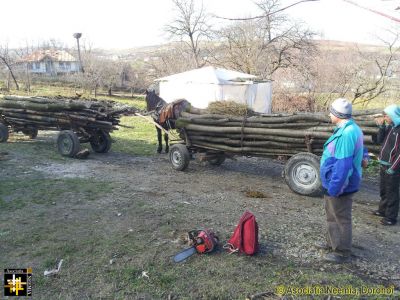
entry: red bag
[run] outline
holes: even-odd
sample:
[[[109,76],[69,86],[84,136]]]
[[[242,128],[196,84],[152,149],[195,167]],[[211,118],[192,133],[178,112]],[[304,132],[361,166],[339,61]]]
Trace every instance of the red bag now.
[[[255,217],[250,211],[245,211],[240,220],[232,236],[225,247],[229,252],[237,252],[244,253],[248,255],[252,255],[258,252],[259,247],[258,240],[258,225],[256,221]]]

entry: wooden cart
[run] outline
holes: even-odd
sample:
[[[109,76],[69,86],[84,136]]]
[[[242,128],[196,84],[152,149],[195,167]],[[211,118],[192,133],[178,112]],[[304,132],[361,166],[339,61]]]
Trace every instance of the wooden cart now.
[[[292,191],[302,195],[312,196],[320,194],[322,190],[321,182],[319,172],[320,160],[320,156],[310,152],[301,152],[292,156],[286,161],[282,176]],[[235,155],[269,157],[278,157],[280,154],[272,155],[265,155],[247,152],[239,153],[232,153],[215,148],[200,146],[192,143],[190,137],[183,128],[179,130],[184,142],[172,145],[169,152],[169,159],[174,169],[181,171],[187,169],[191,160],[196,159],[200,161],[207,161],[212,165],[217,166],[222,165],[227,157],[231,157]]]
[[[118,115],[128,110],[128,107],[115,109],[108,111],[104,108],[103,102],[97,101],[79,102],[79,106],[76,102],[71,101],[66,110],[56,110],[56,105],[60,105],[60,101],[52,102],[51,99],[32,97],[26,98],[13,96],[8,98],[14,100],[9,102],[5,101],[1,102],[0,109],[0,143],[7,141],[11,132],[21,132],[33,139],[37,136],[38,130],[55,130],[60,131],[57,138],[57,148],[60,154],[64,156],[73,157],[80,151],[82,143],[90,143],[92,150],[98,153],[106,153],[110,150],[112,143],[110,132],[114,130],[119,123]],[[25,98],[33,102],[28,104],[23,102]],[[46,110],[42,108],[46,104]],[[96,104],[101,102],[101,106]]]

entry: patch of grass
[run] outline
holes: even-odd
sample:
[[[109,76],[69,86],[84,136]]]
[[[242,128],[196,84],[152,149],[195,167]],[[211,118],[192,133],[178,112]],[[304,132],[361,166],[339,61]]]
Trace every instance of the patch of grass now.
[[[341,271],[330,273],[322,272],[311,268],[301,267],[290,262],[275,261],[269,257],[257,257],[251,258],[239,256],[229,256],[222,254],[200,256],[196,255],[190,258],[183,264],[172,264],[168,261],[157,259],[152,262],[148,261],[143,263],[135,262],[130,266],[122,266],[107,273],[117,281],[118,296],[123,296],[126,291],[134,292],[139,295],[149,293],[151,298],[164,298],[169,295],[174,295],[181,299],[243,299],[247,296],[263,292],[275,292],[277,286],[294,287],[303,287],[313,285],[318,285],[340,287],[347,287],[351,285],[355,287],[372,285],[355,276]],[[142,276],[142,271],[146,271],[148,278]]]
[[[18,180],[4,180],[0,182],[0,209],[6,211],[13,211],[24,207],[31,204],[47,205],[51,205],[59,199],[69,199],[74,202],[85,201],[95,201],[98,195],[105,193],[111,189],[111,183],[99,182],[86,179],[69,178],[63,179],[47,179],[44,180],[40,179],[26,179],[22,181]],[[71,191],[73,191],[73,195],[71,195]]]
[[[12,156],[12,154],[16,154],[26,156],[34,155],[36,157],[40,156],[49,159],[57,161],[67,161],[69,158],[64,157],[59,154],[56,145],[55,140],[42,137],[43,132],[39,131],[39,138],[32,140],[25,136],[19,133],[14,133],[10,134],[9,140],[5,143],[1,143],[0,147],[1,151],[5,151],[9,153],[9,156]]]
[[[156,152],[157,138],[157,134],[155,126],[147,121],[140,117],[130,116],[125,116],[121,118],[121,124],[134,127],[133,129],[129,128],[124,128],[122,127],[112,133],[112,137],[115,141],[112,147],[112,151],[116,151],[131,154],[138,155],[142,155],[146,156],[154,154]]]

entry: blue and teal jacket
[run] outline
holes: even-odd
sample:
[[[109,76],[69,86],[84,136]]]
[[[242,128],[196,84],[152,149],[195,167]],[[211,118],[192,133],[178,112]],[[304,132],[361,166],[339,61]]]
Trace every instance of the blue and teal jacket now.
[[[364,149],[363,144],[363,133],[357,124],[351,119],[344,123],[340,124],[335,130],[332,136],[328,139],[324,145],[324,149],[321,160],[320,169],[321,180],[323,186],[331,197],[337,197],[343,194],[353,193],[358,191],[362,175],[362,162]]]

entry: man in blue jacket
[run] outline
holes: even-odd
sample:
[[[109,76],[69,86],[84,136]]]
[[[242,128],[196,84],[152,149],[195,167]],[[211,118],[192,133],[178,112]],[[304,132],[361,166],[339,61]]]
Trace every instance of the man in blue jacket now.
[[[383,142],[381,151],[379,157],[379,162],[381,166],[380,175],[380,196],[381,198],[378,210],[373,212],[375,215],[383,217],[381,221],[382,225],[396,225],[399,209],[399,194],[400,172],[400,107],[396,105],[390,105],[384,109],[385,116],[381,119],[377,119],[377,123],[380,127],[376,142],[381,143]],[[387,126],[384,125],[385,122]]]
[[[358,191],[362,175],[362,164],[364,148],[363,145],[363,135],[361,130],[357,124],[351,119],[352,111],[352,104],[345,99],[339,98],[334,101],[330,108],[330,116],[332,123],[336,125],[333,135],[328,139],[324,145],[324,151],[321,159],[320,172],[321,179],[324,190],[325,208],[327,220],[327,242],[319,247],[332,251],[323,257],[328,262],[341,263],[349,261],[351,257],[352,235],[352,194]]]

